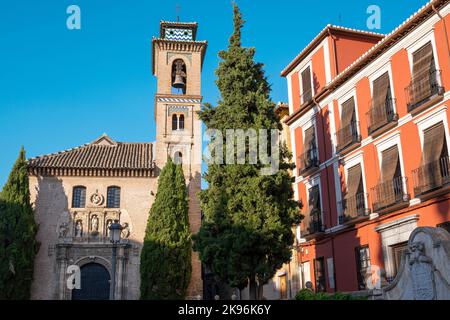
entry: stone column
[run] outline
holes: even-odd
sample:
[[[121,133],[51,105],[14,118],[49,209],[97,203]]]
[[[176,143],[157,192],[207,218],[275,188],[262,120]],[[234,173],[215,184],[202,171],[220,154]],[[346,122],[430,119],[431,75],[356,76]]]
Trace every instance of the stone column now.
[[[116,289],[116,299],[119,300],[123,300],[124,298],[124,281],[125,273],[126,253],[126,247],[124,246],[119,246],[118,249],[118,254],[117,258],[118,266],[117,274]]]
[[[67,259],[67,248],[64,246],[57,246],[57,261],[59,265],[59,274],[58,295],[58,299],[61,300],[67,300],[68,298],[66,292],[67,284],[66,286],[66,281]]]

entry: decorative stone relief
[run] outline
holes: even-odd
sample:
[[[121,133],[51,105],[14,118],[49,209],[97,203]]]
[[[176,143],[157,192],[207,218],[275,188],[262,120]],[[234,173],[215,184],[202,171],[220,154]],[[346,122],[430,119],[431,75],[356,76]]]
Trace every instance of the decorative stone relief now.
[[[441,228],[421,227],[415,229],[410,236],[408,243],[408,250],[402,259],[399,271],[392,283],[382,288],[382,298],[392,300],[450,300],[450,233]]]
[[[122,229],[121,234],[122,239],[127,240],[129,238],[130,234],[130,229],[129,224],[128,222],[124,222],[122,225]]]
[[[104,202],[104,196],[98,192],[98,190],[93,194],[92,194],[90,198],[91,204],[97,207],[102,206]]]

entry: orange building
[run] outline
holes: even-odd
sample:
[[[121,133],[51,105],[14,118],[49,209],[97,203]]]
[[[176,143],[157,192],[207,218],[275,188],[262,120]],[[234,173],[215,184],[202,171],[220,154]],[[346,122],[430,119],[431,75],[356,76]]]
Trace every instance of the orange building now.
[[[450,58],[450,2],[443,0],[431,1],[389,34],[385,35],[328,25],[281,73],[287,79],[289,96],[289,115],[285,121],[290,130],[292,150],[296,164],[294,189],[296,198],[303,202],[305,219],[301,222],[298,257],[302,285],[311,280],[316,289],[330,292],[363,290],[367,288],[367,275],[378,267],[385,271],[387,280],[391,281],[396,275],[410,233],[418,226],[439,226],[449,230],[450,210],[449,136]]]

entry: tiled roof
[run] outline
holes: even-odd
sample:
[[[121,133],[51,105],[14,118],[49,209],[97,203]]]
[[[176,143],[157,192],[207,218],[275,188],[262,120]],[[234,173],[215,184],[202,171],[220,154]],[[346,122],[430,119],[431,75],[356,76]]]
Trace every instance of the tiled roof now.
[[[152,143],[129,143],[117,142],[113,140],[106,135],[103,135],[99,138],[91,143],[67,150],[52,154],[45,155],[29,159],[28,162],[30,169],[48,168],[53,169],[94,169],[117,170],[149,170],[153,168],[153,164]]]
[[[383,49],[386,49],[388,45],[391,45],[397,41],[403,36],[404,28],[406,27],[422,14],[426,14],[428,10],[429,14],[434,13],[434,5],[441,5],[446,3],[449,1],[435,0],[431,0],[420,8],[402,23],[389,33],[379,42],[363,54],[333,79],[332,80],[329,85],[330,87],[339,82],[339,80],[343,79],[349,75],[350,73],[354,73],[358,70],[357,67],[365,62],[373,55],[381,53]],[[419,23],[423,21],[419,21]]]
[[[373,32],[361,30],[334,25],[329,24],[299,53],[281,72],[281,76],[286,76],[289,72],[293,70],[298,63],[307,56],[307,55],[312,49],[316,47],[318,43],[323,40],[324,37],[327,36],[329,31],[339,31],[344,33],[356,35],[365,36],[373,38],[377,38],[381,40],[385,35],[380,33]]]

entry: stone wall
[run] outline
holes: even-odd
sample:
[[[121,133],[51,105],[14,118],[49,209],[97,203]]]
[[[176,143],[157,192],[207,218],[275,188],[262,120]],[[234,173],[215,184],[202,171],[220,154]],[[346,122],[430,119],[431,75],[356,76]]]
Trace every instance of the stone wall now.
[[[120,293],[119,299],[139,299],[139,274],[140,252],[142,245],[149,211],[154,199],[152,192],[156,194],[156,178],[74,177],[40,177],[30,176],[31,201],[35,207],[36,220],[39,225],[37,239],[41,245],[35,261],[35,272],[32,287],[32,299],[71,299],[65,290],[65,283],[66,275],[62,274],[65,265],[85,263],[84,259],[103,261],[106,268],[110,270],[111,250],[108,239],[104,238],[105,223],[103,218],[116,215],[120,218],[120,222],[129,224],[130,235],[126,241],[127,245],[119,252],[118,261],[125,258],[121,275],[118,271],[117,285],[122,287],[115,291]],[[73,221],[74,215],[79,214],[86,215],[96,213],[100,219],[99,235],[95,238],[74,239],[75,232]],[[121,190],[121,205],[119,210],[105,208],[107,186],[119,186]],[[86,209],[79,209],[71,208],[72,198],[72,191],[74,186],[86,186]],[[97,192],[105,197],[103,204],[99,206],[93,205],[90,201],[91,195]],[[64,232],[63,223],[69,224],[65,236],[60,235]],[[116,269],[120,272],[120,264]]]

